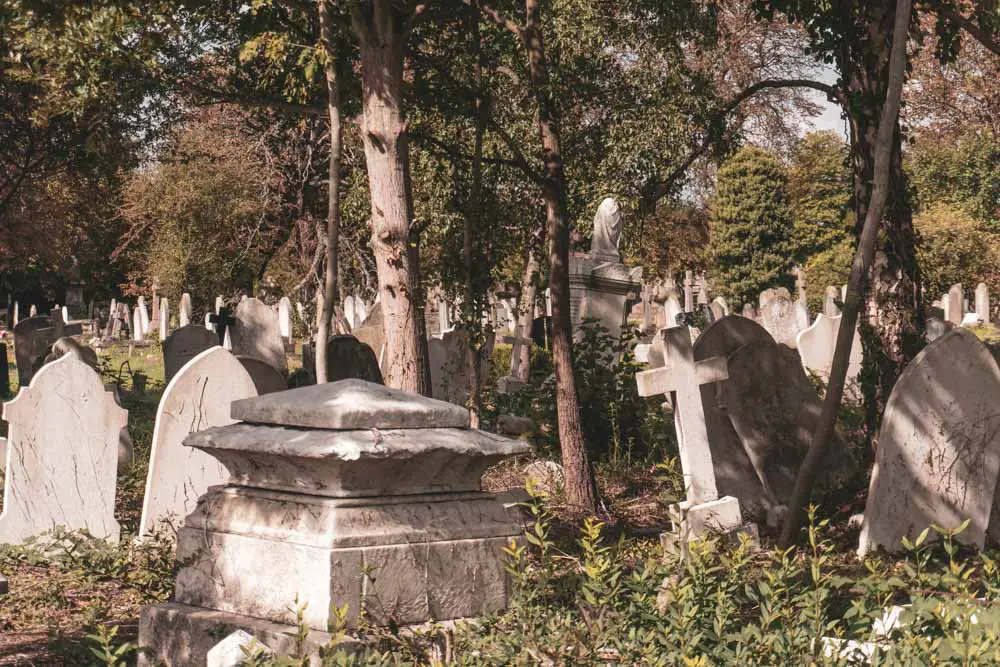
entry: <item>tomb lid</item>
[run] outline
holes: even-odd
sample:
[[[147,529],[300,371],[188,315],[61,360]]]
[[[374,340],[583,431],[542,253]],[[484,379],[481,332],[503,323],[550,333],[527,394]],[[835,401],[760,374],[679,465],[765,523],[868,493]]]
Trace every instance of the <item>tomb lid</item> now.
[[[346,380],[310,386],[234,401],[231,407],[231,418],[241,421],[262,424],[337,430],[384,429],[453,428],[469,429],[470,423],[468,410],[460,406],[357,379]]]

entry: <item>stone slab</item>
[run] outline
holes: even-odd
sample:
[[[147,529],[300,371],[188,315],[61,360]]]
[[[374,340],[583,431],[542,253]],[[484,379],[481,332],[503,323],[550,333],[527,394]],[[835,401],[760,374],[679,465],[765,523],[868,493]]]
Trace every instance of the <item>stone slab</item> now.
[[[1000,465],[1000,371],[989,350],[972,333],[957,328],[941,336],[920,352],[901,374],[889,398],[881,426],[859,545],[859,555],[881,547],[891,551],[899,550],[903,536],[912,540],[931,523],[950,530],[969,518],[969,527],[956,537],[961,542],[983,548],[988,529],[995,540],[998,535],[993,528],[993,506]]]
[[[469,428],[469,411],[459,406],[361,380],[350,379],[337,382],[298,388],[287,391],[234,402],[232,406],[232,418],[257,423],[325,429],[358,429]]]
[[[201,326],[191,324],[179,328],[169,335],[162,343],[163,350],[165,381],[169,382],[179,370],[193,359],[208,349],[218,346],[218,336],[213,332],[207,330]]]
[[[783,288],[767,290],[761,294],[759,300],[760,308],[757,314],[757,320],[771,335],[779,343],[795,348],[797,334],[809,326],[808,314],[798,302],[793,300],[787,289]]]
[[[829,317],[819,313],[812,325],[798,334],[796,346],[805,369],[816,374],[825,381],[829,380],[842,315]],[[858,380],[863,360],[863,347],[857,327],[855,327],[848,367],[847,378],[849,382]]]
[[[225,483],[228,478],[225,468],[217,459],[200,450],[183,446],[184,439],[192,433],[209,428],[232,424],[230,405],[233,400],[255,396],[257,392],[250,375],[232,354],[217,345],[200,353],[183,366],[169,382],[161,398],[156,414],[142,514],[139,526],[139,537],[147,537],[164,522],[175,527],[195,508],[198,499],[211,486]]]
[[[248,356],[263,360],[281,372],[287,371],[284,341],[282,337],[278,313],[257,298],[247,298],[239,303],[234,313],[235,323],[229,330],[233,354]]]
[[[17,397],[3,406],[4,419],[10,423],[9,429],[3,512],[0,516],[0,543],[18,544],[60,525],[72,530],[86,530],[96,537],[117,541],[120,530],[114,511],[120,431],[127,425],[127,411],[117,405],[112,392],[106,391],[98,374],[75,355],[67,355],[41,368],[31,386],[21,389]]]

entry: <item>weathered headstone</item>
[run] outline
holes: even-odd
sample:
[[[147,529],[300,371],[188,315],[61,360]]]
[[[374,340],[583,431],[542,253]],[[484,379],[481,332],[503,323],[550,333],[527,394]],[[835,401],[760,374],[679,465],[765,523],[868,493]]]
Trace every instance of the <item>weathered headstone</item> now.
[[[177,535],[177,559],[180,564],[173,601],[141,610],[139,644],[150,649],[144,663],[197,664],[218,640],[217,626],[250,631],[279,653],[285,648],[271,641],[277,630],[285,631],[284,646],[295,639],[296,616],[286,599],[299,600],[303,610],[302,622],[314,628],[328,629],[338,608],[347,608],[346,624],[353,628],[361,618],[378,625],[423,623],[495,613],[505,608],[509,589],[502,550],[521,530],[494,496],[480,491],[481,473],[489,466],[530,449],[526,444],[470,428],[467,409],[357,380],[344,380],[233,402],[231,416],[245,422],[192,434],[184,443],[213,455],[226,465],[231,479],[225,487],[208,490]],[[273,631],[264,637],[256,631],[263,620]],[[315,644],[310,642],[301,650],[312,654]]]
[[[685,271],[684,285],[684,312],[693,312],[695,303],[693,272],[689,270]]]
[[[50,318],[34,316],[21,321],[14,327],[15,358],[17,367],[19,386],[24,387],[30,383],[36,367],[44,358],[47,349],[55,339]]]
[[[798,334],[797,347],[802,363],[806,370],[816,374],[825,381],[829,379],[833,361],[842,315],[827,317],[820,313],[812,325]],[[847,381],[856,380],[860,373],[863,360],[863,350],[859,332],[855,326],[848,368]]]
[[[193,315],[193,309],[191,297],[189,293],[186,292],[182,294],[179,307],[179,327],[183,327],[188,325],[191,323]]]
[[[841,313],[837,301],[839,298],[839,290],[835,287],[829,286],[825,289],[822,314],[828,318],[839,316]]]
[[[155,286],[152,291],[151,304],[151,326],[156,329],[160,329],[162,324],[161,305],[162,302],[158,294]],[[167,335],[160,331],[160,341]],[[169,313],[166,320],[169,322]]]
[[[170,335],[170,319],[169,300],[164,296],[160,301],[160,305],[158,309],[159,315],[159,334],[161,342],[166,340]]]
[[[210,486],[223,483],[229,478],[218,460],[199,450],[182,446],[183,441],[190,433],[234,423],[230,416],[230,406],[233,401],[258,395],[254,384],[241,363],[230,353],[216,345],[191,358],[169,381],[157,409],[141,520],[139,527],[139,537],[148,537],[166,521],[175,528],[194,508],[198,499]]]
[[[676,295],[670,294],[664,302],[665,321],[666,326],[662,328],[670,328],[676,326],[680,323],[677,317],[685,313]]]
[[[141,331],[144,339],[145,335],[149,333],[150,329],[150,322],[149,313],[145,301],[145,297],[140,295],[138,298],[136,307],[138,312],[141,324]]]
[[[36,305],[32,304],[30,307],[29,312],[29,317],[34,317],[38,314]]]
[[[4,419],[9,423],[8,450],[3,511],[0,515],[0,543],[19,544],[30,538],[61,525],[70,530],[86,530],[96,537],[117,541],[120,529],[114,516],[119,434],[127,422],[127,411],[116,405],[112,393],[105,390],[98,373],[74,355],[67,355],[39,370],[31,386],[22,388],[15,399],[3,405]]]
[[[747,303],[743,305],[742,312],[742,316],[747,319],[755,321],[757,320],[757,313],[755,307],[751,303]]]
[[[945,321],[957,326],[961,325],[964,315],[964,311],[963,307],[964,301],[963,289],[961,284],[955,284],[949,290],[942,300],[944,309]]]
[[[235,312],[235,323],[229,330],[233,354],[249,356],[265,361],[281,372],[285,372],[287,368],[284,342],[281,335],[277,312],[256,298],[248,298],[240,303]]]
[[[292,317],[291,312],[292,308],[290,299],[284,295],[280,300],[278,306],[279,327],[281,336],[287,341],[291,342],[292,334]],[[351,323],[350,318],[347,322]],[[351,324],[352,328],[355,325]]]
[[[724,317],[729,315],[729,310],[728,303],[724,297],[719,296],[714,299],[710,305],[710,307],[713,313],[713,321],[721,319]]]
[[[890,551],[899,550],[903,536],[912,540],[931,524],[949,530],[969,519],[969,526],[956,537],[957,541],[983,548],[988,529],[993,539],[999,537],[993,524],[1000,521],[993,509],[1000,466],[1000,369],[987,348],[973,333],[956,328],[926,346],[905,369],[892,389],[882,421],[859,545],[859,555],[881,546]]]
[[[182,367],[205,351],[219,344],[218,338],[214,333],[196,325],[189,325],[178,329],[165,339],[162,344],[163,352],[165,382],[169,383]]]
[[[431,338],[428,342],[428,353],[431,376],[432,396],[437,399],[461,405],[465,404],[469,398],[470,377],[467,356],[470,343],[468,333],[463,329],[454,329],[447,332],[439,338]],[[487,340],[487,348],[480,371],[483,378],[488,371],[488,365],[493,345],[492,333]]]
[[[236,357],[250,376],[255,387],[258,395],[288,390],[288,385],[283,375],[276,369],[266,362],[252,357],[240,355]]]
[[[145,329],[143,324],[143,320],[140,307],[136,306],[134,310],[132,322],[132,340],[135,342],[144,342],[144,337]]]
[[[327,346],[327,377],[329,382],[347,379],[358,379],[380,384],[385,384],[378,363],[373,349],[352,335],[339,335],[331,338]]]
[[[777,342],[793,348],[796,346],[797,334],[809,326],[808,316],[801,304],[792,300],[787,288],[772,288],[761,293],[759,303],[758,321],[771,335]]]
[[[513,336],[503,338],[504,342],[512,345],[509,375],[500,379],[497,383],[499,393],[513,393],[525,387],[530,377],[530,365],[522,363],[525,356],[530,360],[530,350],[534,339],[521,335],[520,326],[516,326]],[[526,345],[528,349],[528,355],[523,354],[523,349]]]
[[[352,332],[357,339],[368,346],[374,351],[378,358],[379,365],[384,373],[386,367],[384,358],[385,340],[385,335],[381,302],[377,302],[372,308],[368,318],[357,330]]]
[[[990,301],[990,295],[988,286],[983,283],[979,283],[976,288],[975,293],[975,304],[976,312],[980,321],[985,325],[991,324]]]

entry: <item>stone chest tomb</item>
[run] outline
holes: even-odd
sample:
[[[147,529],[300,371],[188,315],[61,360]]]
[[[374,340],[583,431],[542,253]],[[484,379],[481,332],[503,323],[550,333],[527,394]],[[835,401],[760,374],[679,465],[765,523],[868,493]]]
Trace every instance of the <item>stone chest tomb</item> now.
[[[470,428],[467,409],[360,380],[351,379],[234,401],[230,415],[237,423],[192,434],[184,442],[219,459],[229,474],[228,484],[209,489],[178,533],[177,556],[180,568],[173,602],[143,609],[139,643],[153,650],[150,658],[171,664],[200,665],[222,629],[246,629],[276,649],[295,634],[294,604],[305,605],[303,620],[315,629],[326,629],[334,619],[332,609],[347,605],[349,626],[355,623],[362,608],[374,623],[412,624],[480,615],[504,609],[509,592],[501,549],[522,532],[493,495],[480,490],[481,473],[491,464],[528,450],[526,444]]]

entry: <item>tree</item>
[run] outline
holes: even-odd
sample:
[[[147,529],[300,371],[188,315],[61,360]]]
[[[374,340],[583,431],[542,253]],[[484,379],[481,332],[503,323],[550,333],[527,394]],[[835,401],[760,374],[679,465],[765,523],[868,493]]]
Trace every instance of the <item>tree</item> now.
[[[788,181],[786,169],[770,152],[755,146],[749,146],[740,150],[720,168],[717,181],[717,191],[710,208],[709,219],[710,239],[705,254],[712,282],[734,307],[747,303],[755,304],[761,290],[784,283],[789,286],[792,258],[789,252],[792,228],[792,220],[786,192]]]
[[[839,136],[830,131],[808,133],[792,149],[787,190],[794,222],[792,242],[796,262],[804,266],[813,255],[827,251],[842,241],[850,238],[854,223],[851,202],[851,186],[847,145]],[[816,285],[810,275],[810,283]]]
[[[945,203],[937,203],[928,207],[915,218],[915,223],[920,234],[918,256],[925,279],[927,298],[933,300],[945,294],[954,283],[962,283],[968,290],[981,282],[985,282],[994,294],[1000,292],[1000,234],[990,229],[984,229],[984,225],[970,216],[964,209]]]

